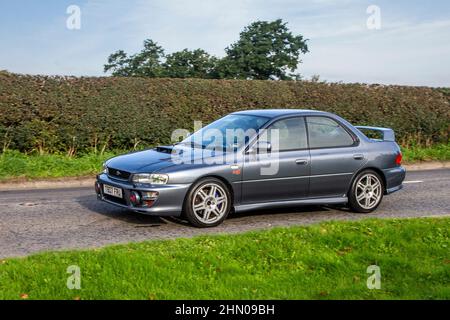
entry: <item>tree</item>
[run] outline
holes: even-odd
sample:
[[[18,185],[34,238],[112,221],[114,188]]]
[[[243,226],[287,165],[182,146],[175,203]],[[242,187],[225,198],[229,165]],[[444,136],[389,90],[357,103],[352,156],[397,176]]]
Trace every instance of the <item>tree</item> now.
[[[130,76],[131,70],[129,70],[129,59],[126,54],[123,50],[119,50],[109,56],[107,64],[105,64],[104,68],[104,72],[112,71],[112,75],[117,76]]]
[[[307,41],[300,35],[294,36],[287,27],[287,23],[283,23],[281,18],[272,22],[262,21],[255,22],[246,27],[240,35],[240,39],[229,47],[226,48],[226,56],[218,64],[217,72],[221,78],[256,79],[292,79],[288,71],[294,72],[301,61],[299,59],[301,53],[306,54],[308,51]]]
[[[162,47],[150,39],[144,41],[144,47],[142,51],[129,57],[122,49],[110,55],[104,67],[104,72],[111,72],[113,76],[123,76],[189,78],[220,78],[243,79],[299,79],[299,74],[293,74],[300,62],[299,56],[308,52],[307,40],[300,35],[294,36],[289,30],[286,23],[279,19],[271,22],[263,21],[255,22],[246,27],[241,33],[238,41],[225,49],[226,55],[223,59],[218,59],[201,49],[191,51],[186,49],[166,55]]]
[[[112,71],[112,76],[125,76],[154,77],[158,77],[163,76],[163,71],[162,60],[164,57],[164,49],[152,40],[149,39],[144,41],[144,47],[142,51],[129,57],[122,49],[110,55],[108,59],[108,63],[104,66],[104,72]]]
[[[172,78],[211,78],[217,61],[217,59],[201,49],[197,49],[193,51],[189,51],[188,49],[184,49],[184,50],[167,55],[165,63],[163,64],[164,70],[164,76]]]

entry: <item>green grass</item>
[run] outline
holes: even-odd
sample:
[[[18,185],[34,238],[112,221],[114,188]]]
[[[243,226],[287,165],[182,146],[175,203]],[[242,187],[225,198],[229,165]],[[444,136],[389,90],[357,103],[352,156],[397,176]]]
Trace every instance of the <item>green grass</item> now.
[[[96,154],[88,154],[76,157],[69,157],[65,155],[52,154],[42,155],[27,155],[14,151],[8,151],[0,155],[0,181],[2,181],[20,178],[25,179],[29,179],[69,177],[77,177],[91,175],[100,172],[102,162],[118,154],[126,153],[128,151],[123,151],[109,152],[102,155]],[[405,163],[411,163],[419,161],[430,161],[435,160],[446,161],[450,161],[450,144],[445,145],[438,145],[428,148],[423,148],[415,147],[402,149]]]
[[[416,147],[402,148],[403,155],[406,162],[429,161],[450,161],[450,144],[441,144],[426,148],[422,147]]]
[[[0,299],[19,299],[25,295],[30,299],[242,299],[450,299],[450,219],[431,219],[389,220],[366,220],[358,222],[332,222],[305,227],[280,228],[237,235],[203,236],[190,239],[155,241],[109,247],[95,250],[45,253],[21,259],[11,259],[0,262]],[[70,290],[66,288],[67,266],[78,265],[81,271],[81,290]],[[369,274],[365,272],[369,265],[378,265],[381,270],[381,290],[368,290],[366,283]]]
[[[92,175],[101,171],[102,163],[109,158],[113,157],[115,153],[106,153],[102,155],[96,154],[89,154],[76,157],[71,157],[64,155],[53,154],[41,155],[28,155],[15,151],[9,151],[0,155],[0,180],[8,180],[20,178],[27,179],[70,177],[77,177],[81,176]]]

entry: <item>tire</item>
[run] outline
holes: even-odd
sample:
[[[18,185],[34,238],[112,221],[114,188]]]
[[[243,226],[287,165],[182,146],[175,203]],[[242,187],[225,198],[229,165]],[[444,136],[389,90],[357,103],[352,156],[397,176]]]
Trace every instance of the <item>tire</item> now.
[[[385,190],[383,180],[380,175],[376,172],[372,170],[365,170],[360,173],[355,177],[348,195],[350,209],[354,212],[359,213],[370,213],[376,210],[382,201]]]
[[[230,192],[227,186],[221,181],[215,178],[206,178],[195,183],[188,193],[185,200],[183,213],[185,218],[194,226],[200,228],[206,228],[218,226],[227,218],[232,206],[232,201]]]

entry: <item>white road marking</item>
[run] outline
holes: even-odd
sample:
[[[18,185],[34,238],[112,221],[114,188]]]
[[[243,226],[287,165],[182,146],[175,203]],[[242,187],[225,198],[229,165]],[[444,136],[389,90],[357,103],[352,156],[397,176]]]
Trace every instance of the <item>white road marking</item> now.
[[[419,181],[406,181],[402,183],[404,184],[417,184],[425,182],[423,181],[417,180]]]

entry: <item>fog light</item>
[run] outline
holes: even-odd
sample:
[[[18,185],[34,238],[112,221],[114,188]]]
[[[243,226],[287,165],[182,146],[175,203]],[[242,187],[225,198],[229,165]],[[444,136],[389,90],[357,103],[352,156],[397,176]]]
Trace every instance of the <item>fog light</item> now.
[[[144,200],[143,203],[145,207],[150,207],[154,204],[155,200]]]
[[[139,205],[141,202],[141,198],[138,192],[134,191],[133,190],[130,194],[130,198],[129,196],[130,202],[134,205]]]
[[[101,188],[99,183],[97,182],[95,182],[95,190],[98,195],[100,195],[101,191]]]
[[[157,191],[151,191],[149,192],[142,192],[142,199],[145,200],[156,200],[159,194]]]

